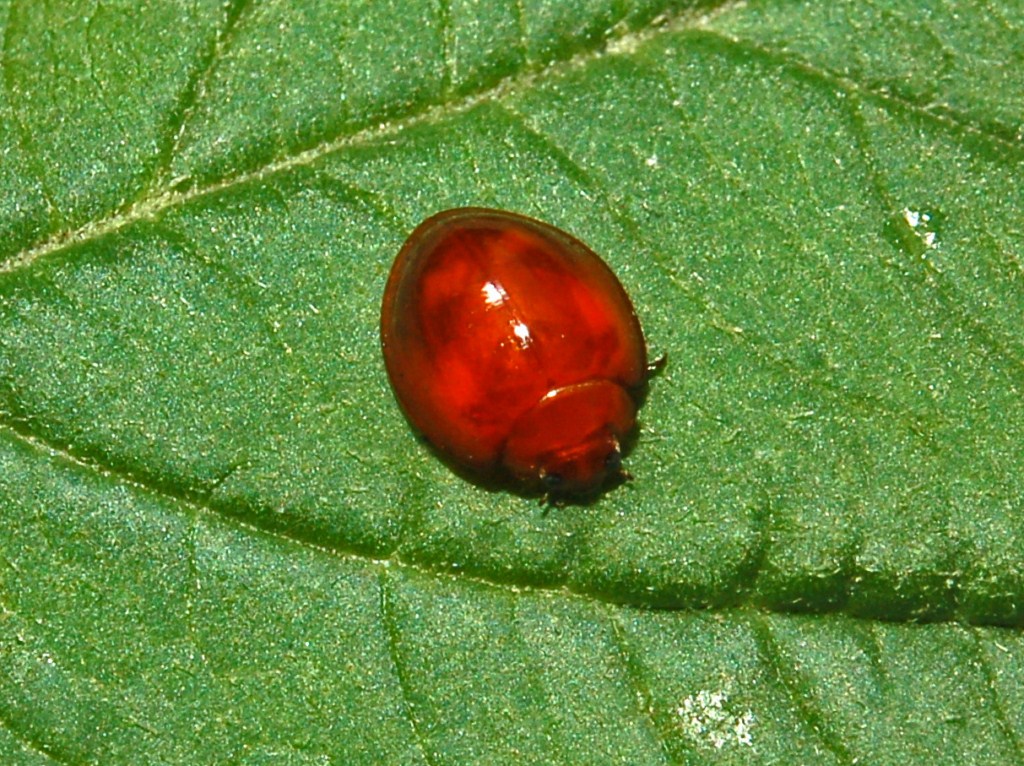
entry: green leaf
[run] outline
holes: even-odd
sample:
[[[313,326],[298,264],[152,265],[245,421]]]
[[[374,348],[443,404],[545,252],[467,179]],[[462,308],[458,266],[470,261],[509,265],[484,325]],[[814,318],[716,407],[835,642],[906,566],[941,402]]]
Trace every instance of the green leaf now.
[[[0,762],[15,764],[341,764],[1024,763],[1024,196],[1024,63],[1020,4],[880,1],[704,3],[640,0],[249,2],[0,3]],[[636,479],[591,503],[544,511],[531,500],[478,487],[454,475],[411,434],[390,394],[377,343],[378,306],[389,265],[411,227],[433,212],[462,204],[501,207],[539,217],[582,237],[614,267],[634,299],[653,352],[668,352],[668,369],[653,381],[629,467]]]

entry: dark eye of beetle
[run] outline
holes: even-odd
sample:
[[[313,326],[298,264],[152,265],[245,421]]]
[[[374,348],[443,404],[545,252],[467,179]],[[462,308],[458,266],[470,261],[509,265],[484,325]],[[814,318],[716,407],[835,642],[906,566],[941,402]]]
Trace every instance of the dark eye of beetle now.
[[[621,470],[622,462],[622,457],[619,449],[615,449],[606,456],[605,465],[606,470],[611,473],[616,473]]]
[[[542,475],[541,480],[546,490],[550,492],[558,489],[562,484],[563,478],[560,474],[554,473],[546,473]]]

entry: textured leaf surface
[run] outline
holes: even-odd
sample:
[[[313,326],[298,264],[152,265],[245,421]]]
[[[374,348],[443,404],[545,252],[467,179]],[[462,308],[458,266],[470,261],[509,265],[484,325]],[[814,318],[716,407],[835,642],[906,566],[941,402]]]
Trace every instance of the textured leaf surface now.
[[[6,764],[927,763],[1024,763],[1024,288],[1024,66],[1018,3],[881,2],[701,4],[655,0],[479,2],[126,2],[48,4],[1,2],[0,193],[0,761]],[[409,229],[433,211],[468,204],[515,209],[573,231],[608,259],[630,291],[654,352],[669,352],[669,368],[654,381],[628,468],[638,478],[589,504],[544,512],[529,500],[476,487],[453,475],[411,435],[389,393],[376,339],[379,301],[388,267]]]

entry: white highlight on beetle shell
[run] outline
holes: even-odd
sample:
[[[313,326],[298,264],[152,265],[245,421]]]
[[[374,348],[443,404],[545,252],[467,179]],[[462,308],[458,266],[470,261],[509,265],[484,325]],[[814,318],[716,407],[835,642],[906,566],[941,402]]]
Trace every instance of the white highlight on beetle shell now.
[[[490,307],[496,307],[500,306],[507,300],[507,296],[502,288],[494,283],[489,281],[483,285],[482,290],[485,302]]]

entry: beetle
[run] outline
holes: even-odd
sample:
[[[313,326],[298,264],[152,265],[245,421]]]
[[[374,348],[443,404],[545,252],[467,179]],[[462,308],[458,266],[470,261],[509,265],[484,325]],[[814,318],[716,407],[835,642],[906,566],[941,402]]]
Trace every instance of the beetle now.
[[[468,207],[440,212],[418,225],[401,248],[390,271],[383,298],[380,333],[385,366],[396,398],[410,423],[452,464],[487,482],[509,483],[524,491],[555,498],[590,495],[610,483],[629,478],[622,465],[622,444],[635,428],[636,414],[647,380],[663,359],[649,367],[643,331],[627,293],[605,262],[577,238],[547,223],[507,211]]]

